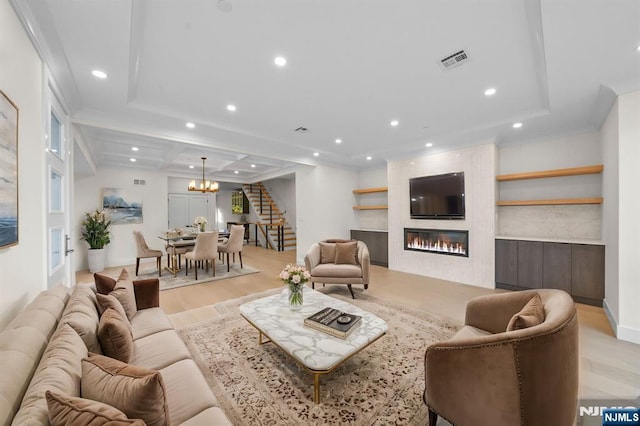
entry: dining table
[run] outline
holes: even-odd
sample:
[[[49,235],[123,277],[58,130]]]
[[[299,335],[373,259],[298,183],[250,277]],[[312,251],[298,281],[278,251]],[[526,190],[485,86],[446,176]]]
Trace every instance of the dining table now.
[[[166,242],[166,246],[174,248],[194,247],[198,233],[168,231],[157,236],[158,238]],[[175,250],[171,250],[168,264],[165,268],[175,276],[180,270],[180,265],[178,264],[177,257]],[[218,240],[219,242],[229,237],[229,230],[218,230]]]

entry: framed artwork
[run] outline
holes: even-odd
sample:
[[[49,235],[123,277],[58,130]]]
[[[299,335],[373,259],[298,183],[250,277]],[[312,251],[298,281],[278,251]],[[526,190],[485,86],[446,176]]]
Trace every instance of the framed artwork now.
[[[0,249],[18,244],[18,120],[18,108],[0,89]]]
[[[124,189],[112,188],[103,188],[103,210],[107,212],[110,216],[112,225],[135,224],[139,224],[143,223],[142,197],[135,192]]]

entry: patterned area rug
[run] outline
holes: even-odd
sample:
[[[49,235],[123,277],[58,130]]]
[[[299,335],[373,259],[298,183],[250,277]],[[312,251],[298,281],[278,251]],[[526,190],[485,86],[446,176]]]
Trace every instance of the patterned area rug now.
[[[160,290],[164,290],[186,286],[194,284],[198,284],[246,275],[260,272],[260,270],[244,264],[242,270],[239,264],[232,264],[228,273],[226,264],[218,264],[216,267],[216,277],[213,276],[211,269],[207,272],[201,268],[198,272],[198,280],[195,280],[195,276],[191,267],[189,271],[189,276],[185,276],[185,270],[183,269],[177,273],[175,278],[169,270],[164,269],[160,278]],[[141,273],[135,279],[158,278],[157,268],[152,271]],[[135,266],[127,268],[131,277],[135,277]]]
[[[424,352],[430,343],[446,339],[454,334],[460,327],[451,320],[426,313],[399,307],[364,294],[359,294],[356,300],[351,299],[342,286],[332,286],[321,289],[324,293],[347,301],[384,319],[389,324],[389,333],[353,357],[331,373],[321,377],[321,404],[313,404],[313,377],[274,344],[259,345],[257,331],[239,315],[238,306],[250,300],[272,294],[273,290],[268,292],[215,305],[220,316],[183,328],[179,332],[207,379],[221,406],[234,425],[314,425],[318,424],[383,425],[393,424],[422,425],[427,424],[427,410],[422,401],[424,386]]]

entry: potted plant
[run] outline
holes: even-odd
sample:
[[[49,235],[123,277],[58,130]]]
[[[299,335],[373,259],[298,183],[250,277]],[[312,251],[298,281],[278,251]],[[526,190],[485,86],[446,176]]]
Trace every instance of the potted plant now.
[[[96,211],[86,213],[82,226],[81,234],[83,239],[89,244],[88,257],[89,269],[90,273],[99,272],[104,269],[105,257],[104,247],[110,243],[110,234],[108,229],[111,223],[109,215],[105,212],[96,210]]]

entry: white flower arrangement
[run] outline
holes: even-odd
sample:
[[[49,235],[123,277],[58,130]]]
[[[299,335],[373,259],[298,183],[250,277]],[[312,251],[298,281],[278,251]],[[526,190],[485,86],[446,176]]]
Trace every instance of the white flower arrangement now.
[[[194,225],[199,225],[207,224],[208,222],[206,218],[202,216],[199,216],[194,219]]]
[[[301,307],[303,302],[303,295],[302,290],[304,283],[308,282],[311,276],[309,272],[304,267],[289,263],[279,275],[283,282],[289,286],[289,300],[290,306]]]

